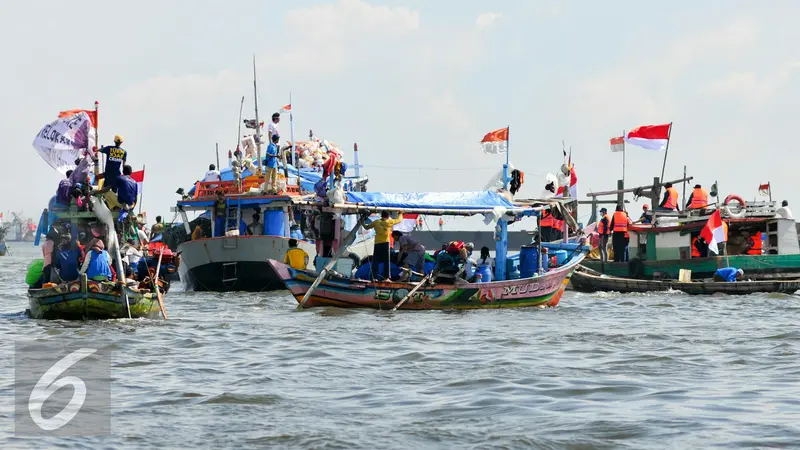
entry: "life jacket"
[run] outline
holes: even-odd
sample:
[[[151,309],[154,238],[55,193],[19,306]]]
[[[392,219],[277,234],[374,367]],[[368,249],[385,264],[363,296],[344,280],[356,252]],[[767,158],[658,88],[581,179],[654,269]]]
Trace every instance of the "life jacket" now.
[[[556,221],[551,212],[545,211],[540,221],[541,228],[542,227],[554,227],[556,222]]]
[[[708,207],[708,192],[703,188],[695,188],[692,194],[692,198],[691,202],[689,206],[690,209],[702,209]]]
[[[616,211],[613,216],[614,227],[612,231],[616,233],[617,232],[627,232],[629,219],[627,214],[623,211]]]
[[[465,243],[462,241],[453,241],[449,243],[447,247],[446,252],[451,255],[458,255],[464,247]]]
[[[702,256],[698,247],[699,239],[699,237],[694,237],[691,242],[691,254],[692,258],[698,258]]]
[[[441,217],[439,220],[439,224],[441,227],[444,223],[443,219]]]
[[[666,189],[668,196],[667,201],[665,202],[663,207],[666,209],[673,210],[678,207],[678,193],[674,186]]]
[[[748,255],[762,255],[763,244],[761,232],[757,232],[754,236],[751,236],[748,240],[751,247],[747,251]]]
[[[608,214],[603,215],[598,223],[597,228],[598,234],[603,235],[608,235],[610,231],[606,228],[610,225],[610,219],[608,215]],[[605,223],[603,220],[604,218],[606,221]]]

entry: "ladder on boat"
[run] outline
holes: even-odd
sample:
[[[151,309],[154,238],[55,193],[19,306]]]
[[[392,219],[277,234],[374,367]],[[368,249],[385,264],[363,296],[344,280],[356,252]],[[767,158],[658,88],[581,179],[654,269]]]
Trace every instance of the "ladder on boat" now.
[[[241,211],[241,207],[238,203],[235,207],[229,203],[228,204],[226,210],[226,222],[225,229],[226,233],[233,230],[240,230]]]

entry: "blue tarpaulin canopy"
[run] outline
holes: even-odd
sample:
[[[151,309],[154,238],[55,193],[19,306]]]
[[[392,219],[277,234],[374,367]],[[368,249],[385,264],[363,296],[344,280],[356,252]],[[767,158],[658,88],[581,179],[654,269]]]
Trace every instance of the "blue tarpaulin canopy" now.
[[[449,210],[480,211],[491,210],[497,207],[511,209],[515,206],[501,195],[493,191],[469,191],[465,192],[439,192],[417,193],[347,192],[347,202],[367,206],[386,208],[413,209],[444,209]]]

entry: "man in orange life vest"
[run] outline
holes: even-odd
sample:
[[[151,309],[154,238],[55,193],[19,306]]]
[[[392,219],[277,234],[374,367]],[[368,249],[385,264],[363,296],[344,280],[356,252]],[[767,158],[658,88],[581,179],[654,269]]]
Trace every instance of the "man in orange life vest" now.
[[[672,183],[666,183],[664,196],[659,206],[660,209],[672,211],[679,210],[678,195],[677,189],[673,187]]]
[[[748,244],[747,255],[762,255],[763,245],[762,237],[762,233],[759,231],[752,236],[748,238]]]
[[[691,257],[694,258],[707,257],[708,253],[708,246],[704,239],[698,235],[691,240]]]
[[[686,204],[686,208],[693,210],[701,209],[705,209],[708,205],[708,193],[700,184],[694,185],[694,189],[688,200]]]
[[[550,242],[555,240],[554,231],[556,220],[550,211],[543,211],[540,221],[541,230],[542,242]]]
[[[627,234],[628,228],[632,223],[624,209],[622,204],[616,206],[616,210],[611,220],[610,226],[612,233],[612,243],[614,251],[614,262],[625,262],[626,241],[625,236]]]
[[[601,218],[597,226],[597,230],[600,238],[598,246],[600,253],[601,261],[606,262],[608,261],[608,251],[607,251],[609,235],[611,231],[610,223],[610,219],[607,213],[607,209],[604,207],[600,209]]]

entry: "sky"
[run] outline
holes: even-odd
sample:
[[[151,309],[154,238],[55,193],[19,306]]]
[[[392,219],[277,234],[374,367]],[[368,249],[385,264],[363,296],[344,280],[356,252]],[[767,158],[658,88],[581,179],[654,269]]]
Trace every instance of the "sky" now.
[[[726,0],[651,2],[620,0],[613,2],[563,1],[384,0],[254,1],[155,2],[47,1],[4,3],[0,20],[4,64],[0,72],[0,121],[9,160],[0,182],[0,208],[37,216],[54,192],[61,177],[39,157],[31,144],[36,133],[62,110],[100,105],[99,130],[101,144],[110,144],[114,134],[123,134],[133,170],[146,166],[143,206],[150,217],[159,214],[171,220],[178,187],[189,188],[215,161],[215,143],[219,143],[223,166],[236,142],[239,106],[244,95],[245,117],[253,118],[253,54],[257,61],[260,115],[266,117],[293,98],[295,138],[313,134],[340,144],[350,161],[355,142],[372,191],[453,191],[481,189],[505,162],[502,156],[482,154],[479,143],[484,133],[510,125],[510,163],[527,174],[520,197],[536,196],[542,189],[546,172],[555,173],[562,162],[562,140],[572,152],[582,200],[587,192],[614,189],[622,175],[621,154],[609,152],[609,139],[639,125],[674,122],[664,178],[680,179],[684,168],[707,188],[717,179],[721,195],[736,193],[752,201],[760,183],[771,182],[776,200],[798,201],[793,133],[800,106],[800,29],[796,25],[800,3],[780,0],[765,2]],[[629,186],[648,184],[661,172],[664,153],[628,147],[625,182]],[[283,117],[281,132],[288,139],[288,117]],[[588,219],[589,207],[582,207],[580,216]]]

